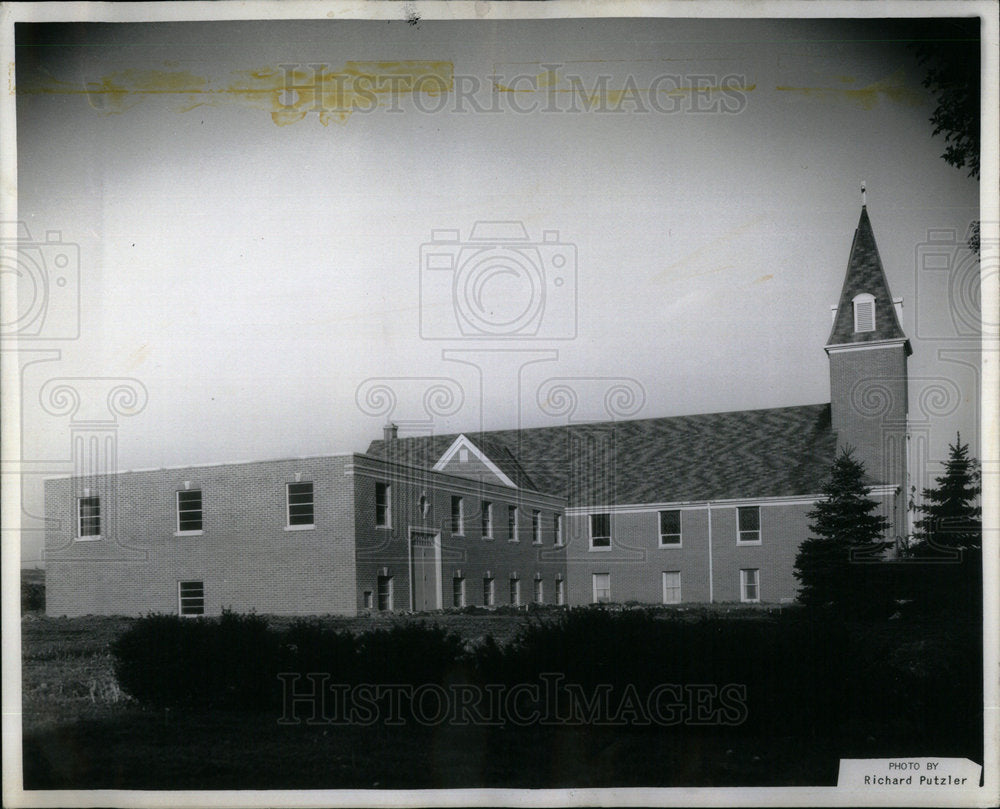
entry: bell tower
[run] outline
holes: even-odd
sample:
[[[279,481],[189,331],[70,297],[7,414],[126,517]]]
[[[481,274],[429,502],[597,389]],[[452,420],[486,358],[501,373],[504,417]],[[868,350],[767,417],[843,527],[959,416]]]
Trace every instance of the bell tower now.
[[[885,494],[889,505],[885,514],[891,521],[893,535],[901,536],[906,534],[906,468],[907,358],[913,352],[900,324],[902,300],[891,297],[861,187],[863,203],[852,245],[843,286],[838,303],[833,309],[833,326],[825,348],[830,365],[832,426],[837,436],[837,451],[849,446],[854,449],[854,457],[862,462],[874,494]]]

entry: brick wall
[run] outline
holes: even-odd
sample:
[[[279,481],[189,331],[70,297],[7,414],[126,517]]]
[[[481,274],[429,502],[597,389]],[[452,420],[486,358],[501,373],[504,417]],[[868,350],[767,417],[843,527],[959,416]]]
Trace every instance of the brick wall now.
[[[46,481],[46,515],[50,522],[46,537],[47,612],[51,615],[177,613],[177,581],[204,581],[206,614],[219,614],[223,608],[274,614],[356,613],[353,534],[354,512],[350,478],[345,475],[346,456],[125,473],[97,478],[58,479]],[[314,484],[314,529],[286,531],[286,486],[297,475]],[[204,532],[193,536],[176,536],[176,492],[184,489],[186,480],[192,489],[202,489]],[[96,542],[76,540],[75,502],[86,491],[101,498],[102,538]]]

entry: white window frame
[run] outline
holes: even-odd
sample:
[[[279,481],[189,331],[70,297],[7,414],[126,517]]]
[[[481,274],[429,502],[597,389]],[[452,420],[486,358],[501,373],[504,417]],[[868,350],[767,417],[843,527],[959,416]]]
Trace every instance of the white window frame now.
[[[852,298],[854,322],[854,329],[855,333],[864,333],[876,331],[876,310],[875,297],[869,293],[861,293]],[[871,323],[871,328],[859,328],[860,324],[859,313],[863,305],[870,305]]]
[[[592,573],[592,588],[593,604],[611,603],[611,581],[610,572]],[[606,587],[598,588],[599,577],[604,577],[606,581]],[[605,592],[606,595],[602,601],[599,596],[599,592]]]
[[[521,606],[521,601],[520,578],[512,578],[509,580],[509,584],[510,606]]]
[[[286,483],[286,524],[284,530],[289,531],[314,530],[315,526],[315,486],[314,481],[295,481]],[[291,486],[301,486],[307,484],[311,486],[311,496],[310,505],[312,509],[312,523],[291,524]]]
[[[612,537],[611,514],[608,512],[601,512],[588,514],[589,548],[592,551],[610,551],[612,544]],[[595,545],[594,522],[597,517],[606,517],[608,525],[608,533],[606,537],[602,534],[596,538],[603,539],[607,538],[607,544]]]
[[[662,572],[662,594],[663,604],[677,604],[682,602],[682,595],[681,570],[668,570]],[[672,585],[668,588],[668,576],[676,576],[676,585]],[[668,600],[668,589],[672,592],[676,590],[676,598],[672,598]]]
[[[495,606],[495,578],[491,576],[483,578],[484,590],[484,606],[488,607]]]
[[[375,527],[381,529],[387,529],[392,527],[392,488],[390,483],[381,481],[377,481],[375,485]],[[379,523],[379,489],[383,490],[385,499],[384,510],[384,521]]]
[[[564,544],[563,531],[563,518],[562,514],[556,513],[554,516],[554,544],[556,547],[560,547]]]
[[[532,528],[533,544],[538,545],[542,545],[542,512],[536,509],[532,511]]]
[[[176,527],[174,536],[194,536],[203,535],[204,531],[204,506],[203,491],[200,487],[196,489],[184,489],[176,491],[175,496],[175,505]],[[196,491],[199,495],[199,521],[203,528],[197,529],[181,529],[181,495],[190,493]]]
[[[683,547],[683,518],[681,509],[664,509],[657,512],[657,516],[659,537],[659,546],[665,548],[679,548]],[[675,533],[663,534],[663,515],[668,513],[676,513],[678,520],[678,531]],[[677,542],[665,542],[663,537],[676,537]]]
[[[373,609],[374,603],[374,598],[373,591],[369,590],[363,590],[363,600],[364,608],[369,610]]]
[[[389,612],[393,610],[394,606],[394,577],[390,575],[383,576],[379,575],[376,580],[375,603],[377,611],[384,611]],[[386,606],[382,608],[382,595],[380,586],[384,580],[387,584],[386,593]]]
[[[177,584],[178,614],[180,617],[191,618],[197,618],[205,615],[205,589],[203,580],[178,580]],[[199,612],[185,612],[185,600],[190,601],[198,599],[198,596],[182,595],[184,585],[201,585],[201,608]]]
[[[740,569],[740,599],[742,603],[760,603],[760,568],[749,568],[747,569]],[[751,584],[756,590],[756,597],[750,598],[747,596],[748,588]],[[753,573],[753,580],[751,583],[749,574]]]
[[[508,539],[509,542],[519,542],[519,508],[516,506],[509,506],[508,517],[508,530],[510,535]]]
[[[565,591],[565,579],[556,579],[556,603],[558,606],[562,606],[566,604]]]
[[[451,500],[451,507],[450,522],[451,532],[453,536],[465,536],[465,514],[464,507],[465,497],[457,495],[452,495]],[[457,520],[456,518],[455,509],[456,501],[458,508]]]
[[[101,497],[98,495],[86,495],[77,498],[76,533],[76,541],[98,541],[102,539],[102,520]],[[83,502],[86,500],[95,500],[97,507],[97,532],[94,534],[83,534]],[[88,517],[88,519],[93,519],[93,517]]]
[[[484,539],[494,539],[493,513],[493,503],[490,501],[482,501],[482,526]]]
[[[742,506],[737,508],[736,520],[737,536],[736,540],[737,545],[750,546],[758,546],[762,544],[762,510],[760,506]],[[740,528],[740,514],[745,510],[756,509],[757,515],[757,528],[755,531],[750,529],[744,530]],[[744,534],[753,534],[757,535],[756,539],[743,539]]]
[[[454,576],[452,582],[452,606],[455,608],[464,608],[466,605],[466,581],[465,577],[459,576]],[[455,596],[458,596],[458,604],[455,603]],[[456,592],[456,582],[459,586]]]

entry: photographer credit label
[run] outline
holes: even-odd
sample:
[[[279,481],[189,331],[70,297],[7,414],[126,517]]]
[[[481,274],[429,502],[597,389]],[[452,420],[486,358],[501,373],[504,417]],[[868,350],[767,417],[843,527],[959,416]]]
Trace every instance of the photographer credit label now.
[[[979,788],[982,766],[966,758],[889,758],[885,759],[841,759],[837,786],[841,788],[858,789],[891,789],[898,788],[947,790]]]

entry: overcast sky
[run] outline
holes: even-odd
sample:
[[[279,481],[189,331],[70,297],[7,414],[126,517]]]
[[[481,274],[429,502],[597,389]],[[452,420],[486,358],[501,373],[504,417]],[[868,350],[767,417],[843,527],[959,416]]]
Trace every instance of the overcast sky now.
[[[133,416],[118,415],[117,467],[127,469],[363,451],[389,416],[409,430],[446,432],[608,418],[605,393],[620,385],[634,398],[611,398],[612,414],[646,417],[829,402],[826,343],[861,204],[861,180],[891,291],[904,299],[902,324],[915,349],[909,365],[911,417],[931,459],[944,457],[957,429],[976,447],[979,391],[973,333],[976,267],[961,244],[978,211],[978,184],[940,159],[944,141],[931,137],[932,98],[920,85],[922,72],[891,21],[574,20],[503,22],[385,22],[333,21],[76,26],[18,31],[18,215],[39,243],[52,230],[79,247],[79,337],[31,344],[60,353],[23,371],[24,456],[39,473],[25,483],[25,510],[41,515],[40,475],[69,473],[71,416],[40,407],[55,378],[135,378],[146,392],[145,406]],[[324,77],[431,75],[418,89],[376,93],[377,109],[363,109],[366,96],[348,98],[345,114],[285,114],[269,90],[294,65],[321,65]],[[450,295],[456,270],[432,269],[428,254],[466,261],[472,226],[479,220],[523,221],[530,246],[503,276],[483,275],[483,318]],[[73,336],[75,306],[53,303],[40,336]],[[97,418],[112,382],[73,382],[88,391],[75,418]],[[928,270],[923,246],[932,230],[945,242],[954,273]],[[24,557],[39,558],[40,523],[27,518]],[[458,230],[458,241],[420,251],[436,230]],[[576,390],[579,406],[569,415],[552,387]],[[509,334],[520,326],[523,341],[477,339],[489,328]],[[395,391],[395,410],[381,409],[380,385]],[[437,384],[451,391],[452,401],[424,397]],[[433,76],[445,77],[451,89],[436,95]],[[304,103],[302,94],[280,96],[286,107]],[[525,310],[524,324],[501,325]]]

